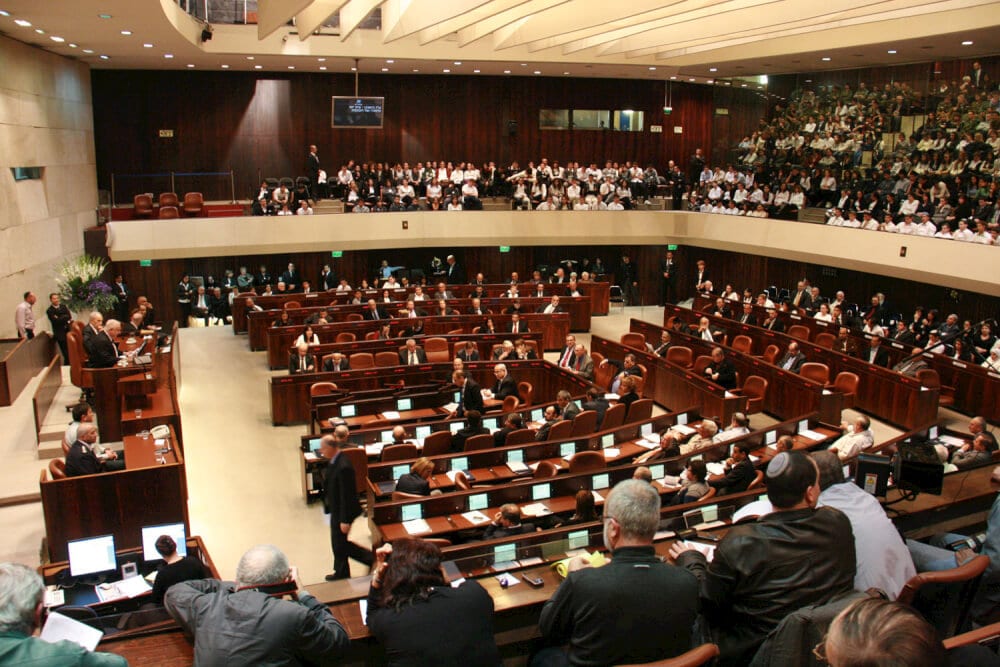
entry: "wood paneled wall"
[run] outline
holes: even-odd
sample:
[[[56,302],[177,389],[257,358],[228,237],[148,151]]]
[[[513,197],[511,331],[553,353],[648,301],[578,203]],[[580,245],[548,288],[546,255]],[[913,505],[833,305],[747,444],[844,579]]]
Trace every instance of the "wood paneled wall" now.
[[[99,186],[110,188],[110,175],[236,170],[236,197],[248,197],[259,182],[258,177],[302,175],[308,144],[317,143],[323,167],[332,176],[346,160],[414,163],[431,160],[522,163],[546,157],[551,161],[637,161],[663,168],[671,158],[684,165],[697,146],[708,151],[731,143],[727,137],[713,138],[713,109],[725,105],[742,134],[744,115],[755,122],[765,112],[762,98],[747,91],[675,83],[671,84],[672,115],[663,116],[666,84],[661,81],[524,77],[402,76],[361,76],[359,94],[386,97],[384,128],[375,130],[331,129],[331,96],[354,94],[353,76],[343,75],[206,72],[120,71],[95,70],[92,77]],[[629,109],[645,112],[645,132],[583,131],[541,131],[538,126],[540,108]],[[170,183],[166,176],[149,179],[118,178],[119,201],[130,201],[133,192],[163,192]],[[179,192],[198,187],[211,199],[229,197],[228,179],[181,178],[175,185]],[[652,123],[665,126],[662,135],[647,131]],[[159,129],[173,129],[173,138],[159,138]],[[714,101],[718,93],[725,93],[724,104]],[[516,132],[510,132],[508,121],[516,121]]]

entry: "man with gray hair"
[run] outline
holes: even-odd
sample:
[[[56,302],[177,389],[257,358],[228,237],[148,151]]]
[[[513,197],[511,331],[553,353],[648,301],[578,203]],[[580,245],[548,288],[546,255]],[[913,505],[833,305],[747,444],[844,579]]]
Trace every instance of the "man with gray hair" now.
[[[349,645],[348,635],[326,606],[301,587],[296,568],[290,567],[284,554],[274,545],[257,545],[248,550],[238,562],[235,583],[206,579],[178,583],[167,590],[164,603],[168,612],[194,640],[194,663],[200,665],[249,664],[294,665],[304,663],[330,664],[340,657]],[[259,588],[290,582],[297,587],[297,601],[291,601],[273,597]]]
[[[661,518],[659,493],[647,482],[630,479],[618,483],[608,495],[604,510],[604,543],[612,553],[611,563],[603,567],[591,568],[585,557],[576,557],[569,562],[569,574],[542,610],[539,624],[542,636],[551,646],[538,653],[530,663],[535,667],[545,667],[561,665],[643,663],[676,656],[691,648],[693,626],[698,612],[698,583],[695,577],[682,569],[661,562],[654,551],[653,538]],[[557,648],[569,644],[567,649]]]
[[[77,665],[81,667],[124,667],[128,664],[123,657],[106,653],[92,653],[76,643],[68,641],[49,642],[32,636],[42,623],[44,586],[42,578],[32,569],[22,564],[8,562],[0,564],[0,665]]]

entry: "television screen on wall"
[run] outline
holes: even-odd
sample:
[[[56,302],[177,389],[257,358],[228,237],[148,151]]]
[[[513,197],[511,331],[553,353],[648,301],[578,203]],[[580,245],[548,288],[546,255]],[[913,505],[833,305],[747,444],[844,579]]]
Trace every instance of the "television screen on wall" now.
[[[383,124],[383,113],[384,97],[357,97],[335,96],[332,99],[332,128],[381,128]]]

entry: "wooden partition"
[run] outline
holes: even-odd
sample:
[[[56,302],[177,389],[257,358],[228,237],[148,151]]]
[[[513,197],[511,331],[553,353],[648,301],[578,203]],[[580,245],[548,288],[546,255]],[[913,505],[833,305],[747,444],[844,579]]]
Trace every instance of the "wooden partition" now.
[[[48,365],[56,351],[54,340],[47,332],[41,332],[32,339],[0,339],[0,407],[12,405],[31,379]]]
[[[60,356],[54,356],[45,369],[41,380],[33,396],[33,411],[37,444],[41,444],[41,432],[45,418],[49,411],[62,384],[62,361]]]

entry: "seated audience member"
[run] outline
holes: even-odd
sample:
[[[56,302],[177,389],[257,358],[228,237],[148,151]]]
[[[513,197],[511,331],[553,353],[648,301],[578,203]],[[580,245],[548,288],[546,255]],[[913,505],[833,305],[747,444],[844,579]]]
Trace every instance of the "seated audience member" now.
[[[794,448],[794,438],[790,435],[782,435],[777,440],[776,444],[775,442],[777,452],[786,451],[792,451]]]
[[[893,366],[892,370],[900,373],[909,377],[916,378],[918,371],[928,368],[928,366],[922,355],[924,351],[921,347],[914,347],[910,357],[905,358]]]
[[[855,591],[866,591],[871,588],[877,588],[894,600],[908,580],[916,574],[912,559],[902,539],[876,498],[852,482],[845,481],[842,463],[832,451],[821,451],[810,454],[819,469],[821,491],[816,507],[830,506],[843,512],[850,521],[854,537],[857,566],[854,581]]]
[[[458,351],[457,358],[461,359],[463,362],[480,361],[480,355],[477,347],[475,341],[466,341],[463,348]]]
[[[531,532],[535,530],[535,525],[522,523],[520,509],[517,504],[507,503],[501,506],[490,525],[485,528],[483,539],[494,539]]]
[[[430,485],[430,479],[434,470],[434,464],[427,457],[421,457],[411,465],[410,472],[401,476],[397,481],[395,491],[418,495],[427,496],[431,494]]]
[[[662,562],[655,552],[652,541],[660,520],[660,498],[656,490],[647,482],[631,479],[617,483],[605,501],[604,545],[613,552],[610,563],[600,568],[591,568],[585,556],[571,559],[568,566],[569,574],[540,612],[539,628],[545,643],[552,645],[535,655],[530,664],[534,666],[579,665],[610,665],[628,663],[644,663],[680,655],[693,646],[693,629],[698,612],[698,580],[682,569]]]
[[[227,582],[211,579],[182,582],[170,588],[165,595],[165,606],[172,617],[194,641],[194,663],[202,665],[229,664],[271,664],[332,663],[342,657],[349,645],[348,634],[326,606],[299,585],[296,568],[289,566],[285,555],[273,545],[258,545],[250,549],[242,556],[236,570],[236,582]],[[258,588],[294,581],[297,588],[297,600],[291,601],[273,597]]]
[[[277,320],[273,321],[271,326],[273,327],[294,326],[294,323],[291,321],[290,316],[287,310],[282,310]]]
[[[514,342],[514,358],[520,360],[530,360],[537,359],[537,356],[533,348],[527,346],[526,342],[523,339],[519,338]]]
[[[524,429],[523,419],[520,413],[512,412],[506,415],[502,426],[494,434],[494,447],[500,447],[505,446],[507,435],[512,432]]]
[[[952,455],[951,463],[961,470],[988,464],[992,461],[992,453],[997,450],[997,442],[995,437],[992,433],[985,431],[976,435],[971,444],[965,444]]]
[[[76,440],[71,447],[66,459],[66,473],[69,477],[124,470],[126,464],[116,451],[104,448],[97,444],[98,436],[97,427],[92,423],[83,422],[78,426]]]
[[[73,421],[68,426],[63,437],[63,444],[68,450],[77,440],[78,429],[81,423],[85,422],[90,423],[94,422],[95,416],[91,406],[85,402],[81,402],[74,406],[71,412]]]
[[[706,494],[710,488],[707,483],[707,469],[704,460],[689,460],[682,476],[680,487],[675,487],[677,492],[670,504],[675,505],[694,502]]]
[[[559,303],[560,299],[558,295],[553,295],[550,300],[550,303],[538,307],[537,312],[543,314],[547,314],[562,313],[566,312]]]
[[[438,546],[419,539],[401,539],[378,548],[369,592],[367,624],[377,641],[384,646],[386,664],[395,667],[410,665],[425,665],[494,667],[502,662],[495,642],[493,621],[494,603],[489,593],[474,579],[466,580],[457,587],[451,587],[445,581],[441,566],[441,554]]]
[[[580,489],[575,495],[575,513],[560,525],[570,525],[589,522],[597,520],[600,516],[595,507],[595,499],[593,493],[586,489]]]
[[[587,397],[582,406],[582,410],[594,410],[597,414],[597,427],[600,428],[604,420],[605,413],[610,406],[608,400],[604,398],[604,394],[598,387],[590,387],[587,391]]]
[[[687,568],[701,580],[701,610],[721,652],[719,665],[747,665],[764,638],[789,614],[805,606],[826,604],[852,591],[857,566],[850,521],[840,511],[827,507],[815,509],[819,494],[819,474],[814,462],[802,452],[783,452],[774,457],[768,469],[766,489],[774,510],[756,521],[731,527],[718,545],[711,563],[698,551],[677,544],[669,551],[678,566]]]
[[[726,358],[722,348],[716,347],[712,349],[711,356],[712,361],[710,365],[706,367],[704,373],[707,378],[726,389],[729,390],[736,388],[736,371],[731,361]]]
[[[761,327],[767,329],[777,332],[784,332],[785,328],[785,324],[778,316],[777,309],[771,308],[767,310],[767,316],[761,324]]]
[[[646,463],[679,456],[681,452],[676,440],[669,430],[660,435],[659,446],[644,453],[636,457],[633,461],[635,463]]]
[[[122,334],[125,336],[139,336],[143,335],[145,327],[144,322],[144,313],[138,309],[134,309],[130,315],[129,321],[124,324],[122,328]]]
[[[556,400],[560,419],[569,421],[575,418],[581,411],[578,405],[573,401],[570,393],[566,390],[558,390]]]
[[[798,342],[792,341],[789,344],[785,354],[777,361],[776,366],[794,373],[798,373],[802,365],[806,360],[805,355],[801,353]]]
[[[712,441],[716,443],[726,442],[750,433],[749,422],[749,418],[743,413],[737,412],[733,414],[730,426],[719,432],[714,436]]]
[[[177,545],[174,539],[168,535],[162,535],[155,541],[155,548],[164,560],[158,567],[152,593],[152,601],[157,604],[162,604],[166,591],[175,584],[185,581],[209,578],[211,574],[199,558],[192,555],[182,556],[177,552]]]
[[[516,351],[513,342],[510,340],[504,340],[500,347],[496,348],[493,353],[493,360],[498,361],[514,360],[516,357]]]
[[[482,426],[482,413],[478,410],[470,409],[465,411],[465,426],[461,429],[453,434],[452,439],[452,451],[460,452],[464,450],[466,440],[471,437],[490,433],[487,429]]]
[[[569,367],[574,373],[591,382],[594,376],[594,363],[592,357],[588,354],[585,346],[581,344],[577,344],[574,349],[574,353],[572,363]]]
[[[505,333],[520,334],[529,333],[530,330],[526,323],[520,321],[520,313],[516,312],[511,314],[511,322],[505,329]]]
[[[311,325],[307,325],[303,333],[299,335],[295,342],[296,347],[304,342],[308,346],[319,345],[320,341],[318,336]]]
[[[601,365],[609,364],[615,367],[618,371],[609,384],[609,389],[612,393],[621,394],[620,385],[623,379],[628,375],[642,376],[642,368],[638,366],[636,358],[634,354],[630,353],[625,355],[624,359],[620,362],[613,359],[604,359],[601,363]]]
[[[645,466],[639,466],[634,470],[632,478],[633,479],[641,481],[645,483],[652,483],[653,479],[651,469]]]
[[[399,361],[400,365],[415,365],[427,363],[427,358],[425,350],[417,345],[416,340],[412,338],[408,338],[405,344],[405,348],[399,352]]]
[[[324,361],[323,366],[324,371],[330,372],[335,371],[345,371],[350,370],[350,363],[348,358],[340,352],[336,352],[331,354],[329,358]]]
[[[671,345],[671,337],[669,331],[663,330],[661,334],[660,342],[654,347],[651,343],[647,343],[648,350],[653,354],[660,357],[665,357],[668,349]]]
[[[909,606],[879,598],[862,598],[848,606],[834,618],[823,640],[813,652],[832,667],[847,667],[904,665],[908,667],[938,667],[949,664],[950,655],[945,649],[934,627]],[[983,667],[996,664],[996,655],[986,649],[989,662],[982,662],[982,657],[950,664],[977,664]],[[969,648],[979,656],[979,649],[986,648],[977,645]]]
[[[744,491],[755,478],[756,472],[753,463],[748,457],[751,450],[751,445],[743,443],[737,443],[733,449],[731,457],[724,462],[725,473],[712,475],[708,479],[709,485],[716,488],[719,496]]]
[[[501,363],[494,366],[494,374],[497,380],[492,390],[492,397],[497,400],[502,400],[509,396],[518,396],[517,384],[513,377],[509,375],[506,365]]]
[[[619,388],[620,395],[617,402],[626,406],[626,418],[632,404],[640,398],[636,390],[637,386],[636,376],[632,375],[625,375],[622,379]]]
[[[844,434],[829,447],[829,451],[835,453],[841,461],[846,461],[855,457],[874,444],[874,435],[870,428],[870,420],[866,415],[861,415],[851,424],[844,422],[840,426]]]
[[[88,351],[89,356],[88,363],[89,368],[112,368],[119,362],[119,351],[115,343],[121,332],[121,325],[119,321],[112,319],[105,323],[103,329],[92,337]]]
[[[33,635],[40,631],[45,617],[44,598],[45,588],[42,577],[29,567],[18,563],[6,562],[0,564],[0,664],[27,666],[64,666],[77,665],[87,667],[126,667],[128,663],[123,657],[108,653],[93,653],[74,642],[66,640],[47,641]]]
[[[309,352],[309,345],[306,341],[296,345],[296,351],[290,354],[288,368],[291,375],[316,371],[314,355]]]
[[[869,345],[868,349],[858,355],[866,361],[871,364],[885,368],[889,366],[889,352],[882,344],[882,336],[872,336],[869,341]]]
[[[553,405],[549,405],[544,409],[543,418],[543,422],[535,434],[535,440],[539,442],[547,440],[549,436],[549,432],[553,424],[560,420],[557,407]]]

